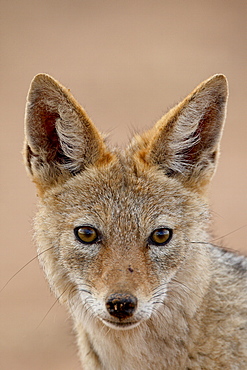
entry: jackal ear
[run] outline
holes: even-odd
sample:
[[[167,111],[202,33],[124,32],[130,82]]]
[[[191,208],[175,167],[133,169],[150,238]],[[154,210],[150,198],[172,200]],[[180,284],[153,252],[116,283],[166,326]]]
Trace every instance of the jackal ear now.
[[[25,142],[24,155],[27,167],[34,181],[40,186],[45,188],[49,187],[55,183],[78,173],[88,166],[109,156],[102,138],[93,124],[88,117],[86,113],[75,100],[68,90],[61,85],[56,80],[45,74],[39,74],[33,80],[31,84],[27,100],[25,119]]]
[[[216,75],[202,83],[189,95],[179,104],[169,111],[154,127],[139,140],[139,149],[142,141],[144,148],[139,150],[139,155],[146,163],[157,165],[164,171],[167,176],[176,177],[181,181],[187,185],[197,187],[199,191],[203,191],[204,186],[209,182],[214,172],[217,160],[219,149],[219,143],[225,118],[227,97],[228,96],[227,81],[224,75]]]

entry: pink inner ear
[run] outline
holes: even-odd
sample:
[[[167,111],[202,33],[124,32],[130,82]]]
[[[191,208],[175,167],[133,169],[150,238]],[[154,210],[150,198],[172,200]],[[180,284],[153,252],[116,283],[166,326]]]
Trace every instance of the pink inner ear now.
[[[54,112],[55,113],[49,112],[42,112],[41,116],[41,120],[43,124],[43,126],[48,137],[52,139],[55,133],[55,123],[57,119],[58,118],[60,117],[58,113]]]
[[[215,104],[212,104],[207,110],[199,123],[197,128],[193,135],[195,139],[195,144],[190,147],[184,151],[184,157],[187,162],[193,164],[199,159],[201,155],[204,151],[209,150],[209,152],[215,152],[215,146],[218,141],[219,137],[219,125],[217,125],[217,121],[220,120],[219,113]]]
[[[59,139],[57,133],[55,124],[57,119],[59,118],[59,114],[58,113],[46,112],[43,117],[41,117],[44,129],[46,133],[47,137],[47,149],[48,158],[46,159],[50,160],[54,159],[54,158],[60,147]]]

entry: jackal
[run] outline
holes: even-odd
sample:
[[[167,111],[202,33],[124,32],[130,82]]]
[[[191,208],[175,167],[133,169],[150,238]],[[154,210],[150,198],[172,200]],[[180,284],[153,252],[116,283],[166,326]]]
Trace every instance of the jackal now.
[[[24,156],[27,169],[38,190],[39,206],[34,228],[37,242],[39,259],[51,288],[60,302],[66,306],[73,320],[83,369],[110,369],[114,370],[135,369],[188,369],[247,369],[247,259],[211,244],[208,229],[210,218],[207,201],[207,189],[216,167],[222,130],[224,124],[228,91],[226,79],[223,75],[216,75],[200,84],[193,92],[161,118],[153,128],[141,135],[136,135],[125,150],[111,149],[85,112],[66,88],[46,74],[39,74],[32,81],[27,101],[25,124],[25,143]]]

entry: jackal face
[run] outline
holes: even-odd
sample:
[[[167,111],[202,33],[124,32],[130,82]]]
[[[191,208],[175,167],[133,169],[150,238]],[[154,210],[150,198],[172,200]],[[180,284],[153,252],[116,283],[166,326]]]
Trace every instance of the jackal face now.
[[[208,183],[212,177],[217,159],[219,141],[224,120],[227,94],[226,81],[223,75],[217,75],[201,84],[182,102],[161,119],[153,129],[141,136],[136,136],[125,151],[108,149],[103,139],[84,111],[64,87],[47,75],[37,75],[33,81],[29,93],[26,114],[26,128],[25,159],[28,170],[37,187],[40,200],[39,210],[35,223],[35,227],[40,259],[51,286],[58,298],[70,308],[72,315],[90,319],[95,318],[114,329],[130,329],[147,320],[167,301],[172,293],[172,282],[177,280],[178,272],[186,268],[188,261],[192,262],[202,247],[197,247],[198,243],[205,240],[208,214],[204,193]]]

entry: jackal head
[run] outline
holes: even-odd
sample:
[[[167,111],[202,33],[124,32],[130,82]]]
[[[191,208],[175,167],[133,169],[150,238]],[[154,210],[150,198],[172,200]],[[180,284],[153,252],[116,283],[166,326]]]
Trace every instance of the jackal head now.
[[[115,329],[130,329],[158,314],[162,307],[168,307],[173,301],[185,306],[182,297],[196,306],[203,284],[207,258],[207,234],[208,212],[204,194],[214,172],[218,156],[220,139],[224,121],[227,96],[227,84],[224,75],[216,75],[202,83],[185,99],[166,114],[152,129],[140,136],[136,136],[125,150],[110,149],[87,115],[68,90],[46,74],[38,74],[32,82],[27,101],[25,124],[25,143],[24,156],[27,169],[37,187],[40,202],[35,224],[35,229],[40,260],[52,288],[60,301],[66,303],[75,319],[85,322],[95,320]]]

